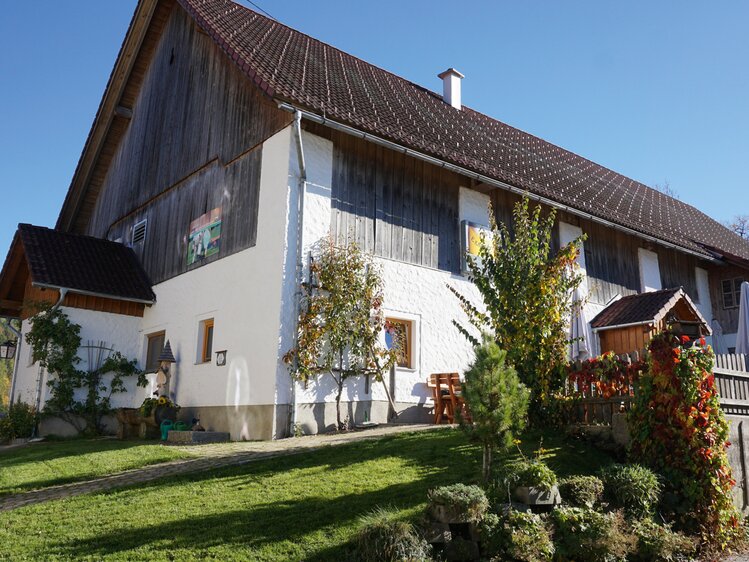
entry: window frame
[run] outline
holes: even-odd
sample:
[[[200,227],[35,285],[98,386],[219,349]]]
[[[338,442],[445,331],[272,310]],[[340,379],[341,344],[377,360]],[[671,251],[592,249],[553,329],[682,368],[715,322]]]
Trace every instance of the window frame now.
[[[213,343],[215,332],[215,318],[209,318],[200,321],[200,354],[198,358],[200,364],[211,363],[213,352]]]
[[[386,316],[385,321],[387,323],[404,325],[406,330],[406,349],[405,354],[408,360],[406,366],[396,362],[395,368],[405,370],[412,371],[416,370],[415,363],[414,345],[415,321],[412,319],[405,318],[395,315],[390,316]]]
[[[720,290],[722,309],[727,310],[736,309],[740,307],[741,285],[745,280],[743,277],[734,277],[733,278],[723,279],[721,281]],[[731,303],[729,306],[726,302],[726,297],[730,295],[731,299]],[[726,292],[726,284],[730,284],[729,290]]]
[[[166,342],[166,330],[161,330],[146,334],[146,344],[144,366],[144,371],[147,373],[157,372],[160,366],[158,360],[159,356],[163,350]],[[157,351],[156,357],[154,358],[153,369],[149,361],[149,353],[151,349],[151,341],[157,338],[161,338],[162,342],[160,347]]]

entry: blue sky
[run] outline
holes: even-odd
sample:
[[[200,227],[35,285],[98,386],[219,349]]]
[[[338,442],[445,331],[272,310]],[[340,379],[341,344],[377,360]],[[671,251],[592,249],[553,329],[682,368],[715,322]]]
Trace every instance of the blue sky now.
[[[452,65],[464,73],[463,103],[648,184],[669,183],[683,201],[695,205],[720,221],[749,211],[749,181],[745,164],[749,155],[749,57],[749,2],[705,2],[493,1],[380,0],[376,2],[279,0],[257,0],[258,4],[282,22],[433,90],[442,89],[436,74]],[[17,222],[53,226],[136,3],[132,0],[37,0],[5,4],[0,25],[0,190],[3,219],[0,229],[0,254],[5,255]]]

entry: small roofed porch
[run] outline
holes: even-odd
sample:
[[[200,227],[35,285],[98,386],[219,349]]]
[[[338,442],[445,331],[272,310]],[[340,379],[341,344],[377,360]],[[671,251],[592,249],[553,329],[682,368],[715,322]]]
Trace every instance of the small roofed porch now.
[[[132,249],[114,242],[21,223],[16,231],[0,275],[0,316],[21,320],[21,333],[16,344],[16,355],[11,386],[10,402],[23,401],[41,411],[48,397],[47,381],[49,376],[32,358],[25,340],[31,326],[30,318],[47,307],[60,308],[72,321],[80,326],[81,346],[78,353],[81,368],[86,369],[115,350],[130,358],[139,358],[142,350],[140,324],[145,308],[156,301],[149,279]],[[71,429],[51,420],[45,420],[41,433],[69,434]],[[142,389],[137,396],[118,396],[117,400],[142,400]]]
[[[613,302],[596,316],[591,323],[592,331],[599,336],[601,352],[612,351],[616,354],[625,354],[646,349],[649,342],[655,334],[669,327],[679,335],[684,335],[694,339],[712,334],[711,328],[683,288],[680,287],[627,296]]]

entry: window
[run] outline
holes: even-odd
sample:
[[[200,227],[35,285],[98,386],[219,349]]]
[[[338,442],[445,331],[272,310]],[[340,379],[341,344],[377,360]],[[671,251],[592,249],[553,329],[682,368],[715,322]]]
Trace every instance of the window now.
[[[391,318],[386,318],[385,327],[385,341],[387,349],[396,349],[396,362],[397,366],[402,368],[413,369],[413,321]]]
[[[745,280],[742,278],[726,279],[722,281],[722,287],[723,307],[724,309],[737,308],[740,304],[741,283]]]
[[[145,368],[145,372],[156,372],[159,368],[159,363],[158,358],[163,350],[165,342],[165,332],[162,331],[147,335],[147,350]]]
[[[212,319],[201,321],[200,326],[200,343],[199,348],[200,350],[199,363],[206,363],[211,362],[213,342],[214,326],[214,320]]]

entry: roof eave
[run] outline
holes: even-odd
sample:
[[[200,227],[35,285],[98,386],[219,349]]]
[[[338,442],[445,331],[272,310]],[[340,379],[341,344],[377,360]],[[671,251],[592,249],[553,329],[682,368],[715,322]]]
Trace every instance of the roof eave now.
[[[128,302],[132,302],[147,305],[153,305],[155,302],[155,297],[152,299],[143,299],[132,297],[125,297],[113,294],[101,293],[92,291],[82,290],[71,287],[65,287],[53,284],[32,282],[32,286],[43,289],[47,289],[63,291],[70,293],[100,298],[104,298]]]

